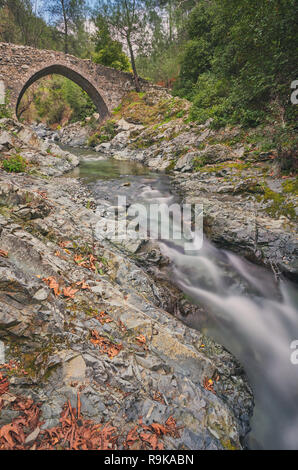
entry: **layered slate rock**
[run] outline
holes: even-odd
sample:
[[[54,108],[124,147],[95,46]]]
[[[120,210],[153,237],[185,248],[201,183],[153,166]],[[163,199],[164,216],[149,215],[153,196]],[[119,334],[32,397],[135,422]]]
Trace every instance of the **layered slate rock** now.
[[[0,169],[0,248],[3,254],[0,258],[0,338],[4,342],[7,360],[19,361],[21,372],[10,376],[10,395],[30,397],[41,405],[43,429],[57,426],[63,406],[68,399],[74,408],[80,392],[82,416],[98,423],[112,423],[123,437],[142,416],[144,424],[163,423],[172,415],[181,429],[178,437],[165,436],[163,442],[166,449],[206,449],[241,448],[241,441],[248,431],[248,421],[252,411],[252,396],[236,361],[220,346],[184,325],[166,311],[169,296],[135,261],[116,248],[94,239],[94,228],[99,216],[85,206],[90,196],[77,180],[51,175],[52,160],[48,160],[48,172],[44,159],[46,154],[22,140],[24,154],[33,153],[46,178],[27,173],[9,174]],[[0,426],[8,422],[13,413],[11,402],[6,399],[0,413]],[[68,154],[61,154],[60,159],[66,164],[70,158]],[[211,380],[214,388],[206,387],[206,381]],[[22,136],[29,132],[22,126]],[[69,169],[61,164],[59,171]],[[119,438],[119,449],[124,442]]]

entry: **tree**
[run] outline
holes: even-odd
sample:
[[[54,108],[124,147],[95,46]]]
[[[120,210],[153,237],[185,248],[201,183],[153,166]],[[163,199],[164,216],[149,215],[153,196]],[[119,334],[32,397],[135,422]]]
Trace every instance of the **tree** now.
[[[140,88],[139,79],[136,66],[134,46],[138,46],[142,42],[143,36],[146,31],[146,0],[99,0],[98,7],[100,13],[109,26],[110,32],[122,41],[125,41],[129,52],[134,78],[136,91],[139,92]]]
[[[6,42],[19,43],[35,47],[49,47],[56,48],[58,41],[56,41],[58,34],[55,38],[52,30],[39,15],[37,9],[32,7],[32,0],[0,0],[0,40]]]
[[[128,58],[124,52],[121,42],[112,39],[110,34],[109,27],[103,16],[99,14],[95,20],[94,23],[96,27],[96,33],[93,38],[95,45],[95,51],[92,55],[92,60],[96,63],[115,68],[119,70],[128,71],[130,70],[130,64]]]
[[[49,4],[47,10],[51,16],[56,25],[63,28],[64,38],[64,52],[67,53],[69,52],[69,33],[71,29],[73,30],[77,29],[80,22],[81,22],[84,10],[84,0],[49,0]]]
[[[183,49],[185,40],[187,39],[185,25],[189,14],[197,0],[151,0],[147,2],[147,18],[150,42],[145,51],[143,46],[138,52],[137,61],[138,68],[143,76],[152,80],[164,86],[171,87],[179,75],[180,67],[179,58]]]
[[[289,90],[291,81],[295,79],[297,72],[297,49],[293,45],[298,43],[297,23],[298,5],[296,0],[224,0],[198,0],[197,5],[192,11],[185,26],[189,38],[184,46],[184,52],[181,63],[181,70],[176,89],[177,93],[194,101],[192,118],[202,122],[211,116],[217,125],[234,124],[240,122],[246,126],[256,126],[263,122],[267,115],[283,123],[294,121],[298,109],[289,102]]]

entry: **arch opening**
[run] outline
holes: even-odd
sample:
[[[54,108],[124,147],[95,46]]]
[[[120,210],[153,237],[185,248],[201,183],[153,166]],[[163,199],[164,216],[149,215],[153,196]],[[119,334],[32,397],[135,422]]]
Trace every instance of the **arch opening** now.
[[[34,83],[38,80],[49,75],[59,75],[63,76],[72,81],[82,88],[88,95],[96,107],[99,114],[102,120],[109,115],[109,111],[102,97],[95,87],[88,80],[78,73],[71,69],[65,66],[57,64],[46,67],[33,74],[23,87],[18,97],[16,105],[16,115],[18,118],[18,111],[20,103],[27,89]]]

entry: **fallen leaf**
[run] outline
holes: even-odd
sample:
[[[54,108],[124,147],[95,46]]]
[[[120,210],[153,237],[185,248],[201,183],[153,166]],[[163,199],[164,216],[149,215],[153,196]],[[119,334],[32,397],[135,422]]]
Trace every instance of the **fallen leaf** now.
[[[116,344],[112,342],[106,337],[100,335],[96,330],[92,330],[91,333],[91,337],[90,341],[95,345],[96,345],[100,348],[101,352],[108,354],[109,357],[112,358],[118,355],[120,351],[121,351],[123,347],[120,343]]]
[[[167,430],[165,426],[161,424],[157,423],[153,423],[152,422],[151,427],[157,435],[162,435],[167,434]]]
[[[131,447],[139,438],[139,434],[138,436],[137,430],[138,426],[136,425],[132,430],[131,429],[127,435],[126,441],[126,445],[129,447]]]
[[[70,241],[63,241],[59,243],[59,246],[63,248],[65,248],[73,243]]]
[[[78,289],[74,289],[70,287],[64,287],[63,290],[63,294],[65,297],[74,298],[74,296],[78,291]]]
[[[101,324],[103,324],[113,322],[113,319],[109,317],[107,313],[103,311],[101,311],[96,317]]]
[[[157,401],[163,404],[165,404],[165,401],[161,393],[156,391],[157,392],[154,392],[153,396],[153,400]]]
[[[0,396],[7,392],[9,388],[9,383],[6,378],[6,377],[3,376],[1,372],[0,375]]]
[[[43,278],[43,280],[50,288],[54,290],[54,294],[57,296],[61,295],[60,294],[59,285],[56,279],[52,276],[51,277],[45,278]]]
[[[144,344],[146,343],[146,337],[143,335],[138,335],[140,336],[136,337],[136,340],[141,343]]]
[[[83,280],[84,281],[80,281],[75,284],[80,287],[82,288],[80,289],[86,290],[88,289],[89,290],[92,288]]]
[[[203,385],[205,389],[213,393],[214,395],[215,393],[215,391],[213,387],[214,385],[214,383],[212,379],[205,378],[203,382]]]

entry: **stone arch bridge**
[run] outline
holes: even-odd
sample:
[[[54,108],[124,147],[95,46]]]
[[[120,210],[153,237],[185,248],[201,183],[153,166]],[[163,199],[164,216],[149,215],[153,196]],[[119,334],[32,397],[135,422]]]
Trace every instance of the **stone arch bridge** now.
[[[54,74],[62,75],[70,79],[86,91],[96,106],[99,114],[102,119],[108,117],[112,110],[119,105],[125,93],[134,89],[134,82],[132,74],[96,64],[89,60],[80,59],[74,56],[61,52],[46,50],[39,50],[31,47],[18,45],[7,43],[0,43],[0,80],[2,95],[4,90],[9,93],[9,105],[12,109],[14,117],[17,117],[19,104],[23,95],[29,86],[39,79],[47,75]],[[152,87],[150,83],[142,79],[140,83],[143,91]]]

